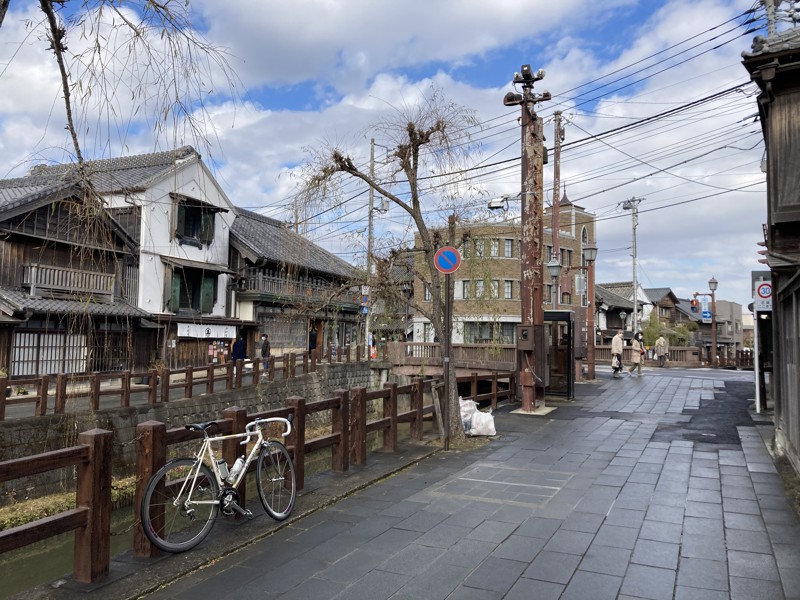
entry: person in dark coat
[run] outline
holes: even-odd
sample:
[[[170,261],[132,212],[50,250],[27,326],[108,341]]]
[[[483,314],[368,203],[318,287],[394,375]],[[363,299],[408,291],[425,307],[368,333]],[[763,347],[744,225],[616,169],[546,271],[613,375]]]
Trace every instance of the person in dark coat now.
[[[308,346],[309,351],[314,351],[317,347],[317,331],[312,326],[309,331]]]
[[[231,358],[234,363],[238,360],[244,361],[246,358],[246,348],[244,340],[241,336],[233,343]]]

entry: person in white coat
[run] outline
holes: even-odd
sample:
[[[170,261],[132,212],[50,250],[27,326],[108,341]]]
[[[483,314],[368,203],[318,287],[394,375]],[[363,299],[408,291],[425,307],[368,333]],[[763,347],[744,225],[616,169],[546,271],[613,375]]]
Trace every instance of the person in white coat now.
[[[643,342],[643,337],[641,332],[637,332],[634,337],[632,343],[631,357],[632,363],[631,367],[629,368],[629,372],[632,376],[634,370],[638,370],[638,376],[642,376],[642,367],[644,360],[644,356],[645,352]]]
[[[612,372],[614,378],[620,378],[620,374],[622,370],[622,361],[624,342],[623,335],[623,331],[619,330],[616,335],[612,339],[611,347],[612,361]]]

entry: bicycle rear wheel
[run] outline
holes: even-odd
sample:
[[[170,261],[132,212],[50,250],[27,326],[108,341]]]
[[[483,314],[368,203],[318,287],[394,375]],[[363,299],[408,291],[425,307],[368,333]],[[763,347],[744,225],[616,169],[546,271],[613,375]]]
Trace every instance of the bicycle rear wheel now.
[[[142,501],[140,514],[142,527],[149,540],[158,548],[166,552],[177,553],[191,549],[201,542],[209,533],[217,516],[219,508],[218,500],[219,494],[218,483],[211,470],[204,464],[199,464],[199,471],[192,487],[192,479],[198,468],[196,459],[180,458],[169,462],[152,476],[145,490]]]
[[[295,467],[287,450],[283,444],[275,441],[263,443],[259,454],[257,474],[258,491],[260,499],[265,510],[273,519],[280,521],[284,520],[291,514],[296,498],[296,484]]]

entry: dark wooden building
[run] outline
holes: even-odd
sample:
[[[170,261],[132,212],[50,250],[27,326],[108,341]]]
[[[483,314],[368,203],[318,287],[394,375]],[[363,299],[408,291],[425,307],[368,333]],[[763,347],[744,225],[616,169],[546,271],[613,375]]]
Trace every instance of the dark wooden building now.
[[[750,52],[745,52],[743,64],[759,87],[758,105],[766,148],[768,220],[764,228],[767,262],[771,271],[773,290],[773,326],[774,364],[771,385],[771,393],[775,408],[776,441],[779,450],[789,458],[796,470],[800,471],[800,336],[800,167],[800,43],[800,28],[779,21],[779,13],[768,14],[768,36],[755,38]],[[781,2],[768,2],[769,9],[779,8]]]

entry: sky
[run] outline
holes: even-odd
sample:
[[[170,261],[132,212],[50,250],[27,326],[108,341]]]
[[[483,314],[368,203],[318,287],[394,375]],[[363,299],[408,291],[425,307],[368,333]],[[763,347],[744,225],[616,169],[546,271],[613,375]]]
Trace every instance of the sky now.
[[[637,232],[637,279],[646,288],[671,288],[679,298],[706,291],[712,275],[719,283],[716,298],[746,305],[752,301],[751,271],[766,269],[758,261],[766,214],[766,182],[761,167],[764,148],[754,86],[741,62],[764,20],[747,23],[754,0],[607,0],[599,4],[575,0],[425,0],[293,0],[191,0],[192,25],[210,43],[222,49],[237,80],[234,94],[213,64],[202,84],[204,123],[211,133],[203,143],[175,130],[157,130],[118,89],[111,115],[88,102],[80,107],[82,140],[88,159],[142,153],[188,144],[198,147],[233,204],[290,222],[299,214],[304,235],[351,263],[365,264],[368,200],[364,184],[346,182],[336,211],[313,208],[294,213],[302,166],[316,150],[339,145],[367,170],[372,137],[379,171],[388,140],[379,126],[437,90],[474,116],[473,151],[466,159],[469,192],[461,201],[483,219],[516,221],[521,180],[519,108],[502,105],[514,75],[525,63],[546,72],[533,91],[549,91],[553,98],[537,105],[552,160],[555,111],[562,112],[561,194],[597,215],[597,283],[632,280],[632,215],[621,203],[640,197]],[[37,25],[42,20],[33,3],[12,2],[0,35],[0,177],[20,176],[39,163],[70,160],[58,74]],[[374,219],[375,254],[382,255],[413,238],[409,216],[394,205]],[[438,190],[425,189],[431,225],[443,218]],[[512,198],[506,213],[484,211],[487,200],[507,194]],[[553,200],[553,159],[543,173],[545,203]],[[66,41],[76,52],[88,43],[72,29]],[[79,80],[97,98],[111,92],[92,81]],[[154,99],[162,89],[154,79],[150,88]]]

